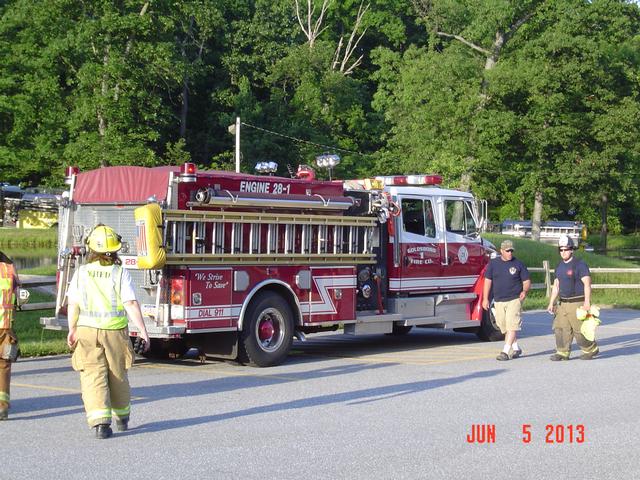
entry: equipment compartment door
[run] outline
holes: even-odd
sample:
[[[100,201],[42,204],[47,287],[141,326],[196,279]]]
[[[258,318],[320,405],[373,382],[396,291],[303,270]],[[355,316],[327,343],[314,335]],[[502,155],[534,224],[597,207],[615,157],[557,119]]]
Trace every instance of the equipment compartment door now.
[[[208,330],[212,329],[230,327],[233,318],[237,318],[240,307],[234,307],[231,302],[232,288],[232,268],[212,268],[202,267],[200,268],[189,268],[187,278],[187,295],[185,309],[185,316],[187,320],[187,331]]]
[[[345,321],[355,319],[356,275],[356,267],[316,267],[311,269],[311,280],[310,303],[300,304],[304,314],[308,310],[310,323]]]

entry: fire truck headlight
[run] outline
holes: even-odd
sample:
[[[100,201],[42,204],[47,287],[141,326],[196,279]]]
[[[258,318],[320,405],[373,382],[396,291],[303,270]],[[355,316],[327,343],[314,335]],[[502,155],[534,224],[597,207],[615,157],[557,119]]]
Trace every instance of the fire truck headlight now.
[[[363,297],[367,299],[371,297],[372,293],[372,290],[371,285],[367,284],[365,284],[361,289]]]

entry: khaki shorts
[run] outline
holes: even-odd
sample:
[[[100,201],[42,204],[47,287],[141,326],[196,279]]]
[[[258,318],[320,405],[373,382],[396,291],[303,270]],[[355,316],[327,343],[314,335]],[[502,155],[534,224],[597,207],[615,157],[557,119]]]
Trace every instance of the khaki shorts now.
[[[522,303],[519,298],[510,301],[502,302],[497,301],[494,303],[496,324],[504,335],[507,331],[520,331],[522,324],[521,313],[522,307]]]

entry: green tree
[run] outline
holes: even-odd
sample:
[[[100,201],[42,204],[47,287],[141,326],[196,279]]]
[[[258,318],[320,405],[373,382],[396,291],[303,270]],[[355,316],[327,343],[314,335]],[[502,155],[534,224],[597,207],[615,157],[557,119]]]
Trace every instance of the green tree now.
[[[62,157],[66,136],[65,126],[67,110],[64,92],[60,85],[66,74],[65,66],[59,61],[60,39],[71,25],[59,20],[65,9],[63,2],[53,3],[43,10],[29,1],[16,1],[4,7],[0,21],[0,101],[0,180],[15,183],[21,182],[31,185],[38,185],[44,180],[55,183],[55,177],[62,179]],[[48,179],[53,174],[54,178]]]
[[[161,101],[165,89],[175,90],[180,88],[182,68],[174,68],[181,63],[175,59],[174,39],[168,38],[167,23],[163,21],[162,13],[154,10],[155,4],[130,0],[116,3],[105,0],[81,4],[81,8],[69,11],[68,15],[73,21],[73,26],[66,38],[69,55],[61,53],[72,75],[69,79],[70,91],[69,141],[65,148],[65,159],[86,168],[118,164],[153,165],[156,161],[156,151],[164,144],[161,132],[164,125],[172,121],[172,110]]]
[[[497,70],[492,79],[494,106],[511,110],[517,114],[517,126],[510,138],[511,153],[520,157],[524,190],[533,193],[544,193],[548,202],[555,202],[555,213],[567,215],[569,211],[592,210],[592,205],[601,203],[603,235],[606,234],[606,212],[612,200],[614,205],[637,195],[632,173],[637,170],[638,89],[637,85],[638,63],[623,52],[629,51],[629,39],[638,36],[638,7],[615,1],[587,2],[570,1],[547,3],[529,23],[512,54]]]

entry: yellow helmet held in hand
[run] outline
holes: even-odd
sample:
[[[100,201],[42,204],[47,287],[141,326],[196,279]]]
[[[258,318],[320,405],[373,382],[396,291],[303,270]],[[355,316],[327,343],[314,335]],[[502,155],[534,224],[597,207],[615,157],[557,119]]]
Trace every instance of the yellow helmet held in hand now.
[[[576,317],[577,319],[582,321],[586,320],[587,317],[589,312],[586,310],[581,306],[576,309]]]
[[[112,228],[105,225],[98,225],[92,230],[87,239],[87,244],[90,250],[99,253],[111,253],[116,252],[122,248],[121,237]]]
[[[587,320],[583,321],[580,328],[580,332],[587,340],[591,341],[595,341],[595,337],[596,327],[602,322],[598,318],[592,317]]]

